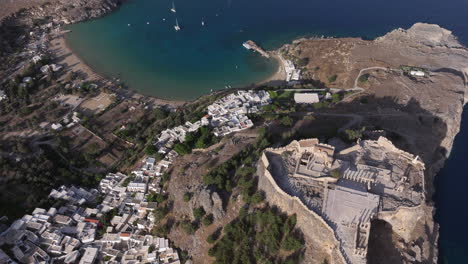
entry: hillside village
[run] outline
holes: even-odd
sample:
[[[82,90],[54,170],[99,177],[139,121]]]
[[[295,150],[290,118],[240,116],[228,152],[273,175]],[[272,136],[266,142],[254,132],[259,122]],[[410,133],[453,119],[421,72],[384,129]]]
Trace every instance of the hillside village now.
[[[156,220],[154,214],[157,207],[157,202],[148,201],[148,195],[160,194],[161,190],[161,177],[156,175],[154,163],[154,158],[146,158],[139,169],[132,172],[131,176],[127,176],[121,173],[111,173],[101,180],[98,189],[88,189],[72,186],[68,187],[64,186],[51,191],[49,198],[55,201],[62,201],[60,207],[52,207],[47,209],[37,208],[32,212],[13,222],[9,228],[0,235],[0,262],[9,264],[20,263],[42,263],[89,264],[104,261],[108,263],[165,263],[176,264],[181,263],[177,250],[171,247],[167,238],[156,237],[149,234]]]
[[[227,135],[231,133],[247,129],[253,126],[252,122],[247,116],[248,113],[255,113],[261,110],[259,109],[271,102],[269,93],[263,90],[253,91],[244,91],[240,90],[235,93],[230,94],[216,101],[207,107],[208,114],[200,120],[193,123],[188,121],[183,125],[164,130],[158,137],[155,145],[159,153],[164,154],[170,153],[173,147],[176,142],[184,142],[187,133],[196,131],[202,126],[209,126],[213,128],[214,135],[219,137]]]
[[[148,235],[154,226],[156,220],[154,215],[158,202],[150,201],[149,196],[162,194],[162,176],[178,155],[172,148],[175,142],[184,142],[186,133],[198,130],[202,126],[213,126],[215,135],[220,136],[252,127],[252,122],[245,114],[258,112],[262,106],[270,103],[269,93],[263,91],[240,91],[222,98],[208,107],[208,115],[193,124],[188,121],[185,125],[163,131],[155,144],[158,148],[159,153],[164,154],[163,158],[157,161],[152,157],[147,157],[142,160],[138,169],[131,172],[130,176],[120,173],[110,173],[100,181],[98,189],[88,189],[72,186],[63,186],[50,192],[49,198],[55,201],[63,201],[63,205],[58,208],[52,207],[48,209],[37,208],[31,213],[13,222],[10,227],[0,235],[0,260],[6,263],[22,263],[58,261],[62,263],[74,263],[87,264],[103,260],[109,263],[132,263],[143,262],[166,263],[180,263],[178,252],[170,247],[167,239]]]

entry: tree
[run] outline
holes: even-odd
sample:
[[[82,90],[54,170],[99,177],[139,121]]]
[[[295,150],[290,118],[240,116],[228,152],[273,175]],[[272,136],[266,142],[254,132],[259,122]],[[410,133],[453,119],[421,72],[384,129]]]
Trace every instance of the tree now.
[[[154,117],[158,120],[165,119],[167,116],[168,115],[167,112],[160,108],[155,108],[157,109],[154,109],[153,113]]]
[[[257,204],[261,202],[265,199],[264,194],[261,192],[256,192],[251,198],[250,200],[252,204]]]
[[[364,130],[365,132],[365,127],[360,128],[362,129],[348,129],[344,131],[344,140],[349,142],[353,142],[362,137],[363,135]]]
[[[145,154],[148,155],[153,155],[158,152],[157,151],[156,147],[152,144],[149,144],[151,145],[146,146],[145,150]]]
[[[199,207],[194,209],[193,210],[193,214],[196,219],[201,219],[206,213],[203,207]]]
[[[158,221],[162,220],[169,212],[169,209],[165,207],[161,207],[163,208],[158,208],[154,213],[155,219]]]
[[[280,122],[283,126],[287,126],[288,127],[292,126],[293,122],[293,119],[292,118],[288,116],[284,116],[280,121]]]
[[[186,220],[182,222],[181,221],[180,226],[184,231],[185,232],[190,235],[194,234],[196,230],[196,228],[195,224],[187,220]]]
[[[191,194],[187,192],[183,195],[183,199],[185,202],[189,202],[191,199]]]
[[[204,226],[208,226],[212,224],[214,220],[214,218],[212,214],[210,214],[206,215],[203,219],[202,222]]]
[[[281,244],[281,248],[287,251],[295,251],[303,247],[303,245],[300,240],[291,235],[289,236],[288,236],[283,240]]]
[[[192,151],[190,149],[186,144],[182,143],[177,143],[174,148],[174,149],[178,154],[183,155],[188,154]]]
[[[162,194],[151,192],[147,195],[147,198],[148,202],[156,202],[160,203],[164,202],[167,198],[167,196]]]
[[[368,80],[370,76],[370,74],[366,73],[368,74],[364,74],[360,76],[358,80],[363,83],[368,82]]]
[[[206,241],[210,244],[214,244],[212,243],[216,242],[216,239],[213,234],[211,234],[207,237]]]
[[[337,179],[341,177],[341,173],[339,169],[335,169],[331,171],[330,172],[330,176],[332,176],[332,177]]]
[[[299,67],[303,67],[307,66],[309,62],[309,58],[305,57],[306,58],[301,58],[297,60],[297,66]]]
[[[328,78],[328,80],[331,84],[332,83],[336,81],[337,79],[337,75],[336,74],[331,76]]]
[[[152,230],[152,234],[155,236],[166,237],[169,232],[170,232],[169,227],[168,225],[161,225],[156,227]]]

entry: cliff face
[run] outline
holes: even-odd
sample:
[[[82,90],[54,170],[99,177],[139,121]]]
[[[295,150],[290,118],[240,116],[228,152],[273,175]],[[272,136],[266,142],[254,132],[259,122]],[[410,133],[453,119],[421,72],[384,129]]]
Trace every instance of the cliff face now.
[[[454,138],[459,131],[463,107],[466,100],[466,87],[468,68],[468,50],[461,45],[450,31],[435,25],[418,23],[406,30],[397,29],[373,41],[349,38],[345,39],[301,39],[279,49],[283,55],[296,60],[307,58],[309,62],[303,69],[305,78],[325,87],[350,88],[363,87],[364,91],[328,110],[336,114],[352,113],[361,118],[356,127],[366,126],[371,129],[384,129],[397,147],[421,157],[426,165],[425,182],[427,200],[425,205],[411,209],[402,209],[392,213],[379,215],[380,222],[377,222],[371,232],[370,248],[368,257],[369,263],[396,263],[395,259],[400,263],[437,263],[437,252],[438,226],[433,219],[434,207],[431,199],[436,189],[433,185],[434,177],[443,166],[452,148]],[[388,240],[386,244],[379,244],[379,247],[388,247],[389,250],[372,250],[372,243],[378,243],[384,236]],[[412,77],[409,70],[421,70],[425,72],[425,77]],[[330,81],[330,76],[335,76],[335,81]],[[365,74],[365,79],[359,78]],[[391,253],[395,258],[390,258]]]

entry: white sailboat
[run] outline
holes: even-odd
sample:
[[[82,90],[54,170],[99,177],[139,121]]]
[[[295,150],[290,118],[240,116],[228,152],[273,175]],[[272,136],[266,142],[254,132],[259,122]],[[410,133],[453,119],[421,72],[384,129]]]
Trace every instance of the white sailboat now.
[[[170,9],[173,13],[177,13],[176,12],[174,1],[172,3],[172,8]]]
[[[174,27],[175,30],[178,31],[181,29],[178,23],[177,17],[176,19],[176,25]]]
[[[205,24],[203,19],[202,17],[201,25],[204,26]]]

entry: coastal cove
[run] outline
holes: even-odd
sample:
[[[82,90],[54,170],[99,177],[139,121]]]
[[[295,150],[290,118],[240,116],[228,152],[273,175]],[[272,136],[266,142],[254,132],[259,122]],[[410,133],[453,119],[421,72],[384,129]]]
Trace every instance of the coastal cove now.
[[[286,5],[279,1],[210,1],[195,4],[188,1],[177,1],[177,16],[182,28],[181,32],[174,32],[173,27],[175,16],[169,11],[170,1],[131,0],[120,9],[103,18],[70,26],[73,32],[66,36],[71,49],[96,71],[104,75],[122,79],[130,88],[147,95],[171,99],[190,100],[214,90],[221,89],[228,85],[235,87],[246,86],[266,79],[276,71],[276,64],[244,49],[241,44],[248,39],[252,39],[267,49],[273,49],[296,38],[307,36],[361,37],[371,39],[398,27],[407,27],[418,21],[435,23],[452,31],[465,46],[468,42],[468,25],[462,23],[468,4],[461,1],[452,0],[451,5],[441,9],[439,1],[417,1],[410,3],[399,0],[388,6],[382,2],[365,0],[353,3],[341,0],[331,3],[293,0]],[[440,263],[468,263],[466,236],[468,232],[457,204],[466,200],[463,196],[463,189],[453,189],[453,185],[464,186],[458,181],[463,175],[464,142],[468,136],[467,117],[465,108],[464,121],[447,165],[436,178],[436,204],[438,211],[436,219],[441,224],[440,235]],[[201,26],[202,16],[206,26]]]
[[[371,39],[399,27],[406,28],[418,21],[435,23],[451,30],[463,41],[467,40],[468,25],[460,24],[468,7],[466,3],[456,0],[452,0],[451,6],[442,9],[438,6],[439,2],[433,0],[427,1],[421,6],[419,1],[408,3],[401,0],[394,2],[390,5],[368,0],[353,2],[341,0],[335,2],[294,0],[287,3],[278,0],[253,2],[245,0],[229,1],[205,0],[197,3],[186,0],[175,1],[177,13],[170,12],[171,1],[130,0],[116,11],[102,18],[66,27],[73,31],[66,35],[68,45],[77,55],[97,72],[108,77],[121,79],[132,89],[144,94],[169,99],[190,100],[214,90],[223,89],[227,86],[242,87],[263,81],[273,75],[277,69],[277,62],[272,59],[268,60],[242,47],[244,41],[251,39],[267,49],[274,49],[296,38],[309,36],[360,37]],[[173,27],[177,18],[182,30],[176,32]]]

